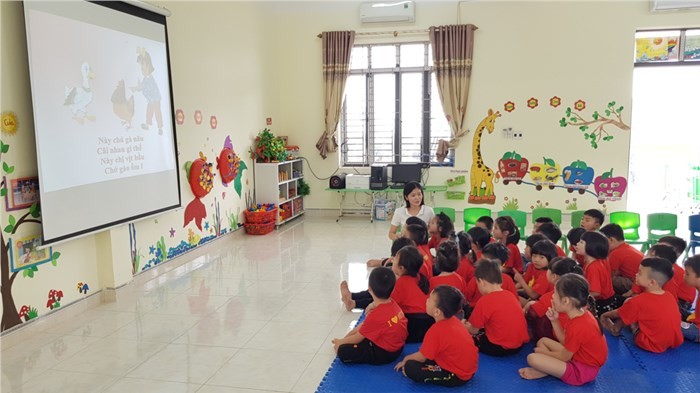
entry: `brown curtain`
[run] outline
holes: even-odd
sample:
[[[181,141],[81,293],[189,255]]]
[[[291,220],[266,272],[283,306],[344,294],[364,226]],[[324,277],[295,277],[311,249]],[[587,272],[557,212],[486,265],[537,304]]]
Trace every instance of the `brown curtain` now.
[[[326,159],[328,152],[335,152],[338,146],[335,133],[339,120],[345,84],[349,73],[350,56],[354,41],[355,31],[338,31],[336,32],[322,32],[323,60],[323,83],[325,115],[324,113],[325,127],[324,131],[316,145],[322,158]]]
[[[457,25],[430,27],[429,32],[430,41],[432,48],[434,65],[439,93],[443,109],[451,129],[452,137],[449,142],[449,146],[453,148],[457,146],[461,138],[467,133],[466,112],[471,74],[474,34],[476,26],[469,24],[467,25]]]

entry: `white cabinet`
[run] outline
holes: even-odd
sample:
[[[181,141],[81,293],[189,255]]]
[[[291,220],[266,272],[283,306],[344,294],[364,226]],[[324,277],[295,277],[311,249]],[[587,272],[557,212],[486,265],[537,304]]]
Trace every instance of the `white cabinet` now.
[[[277,225],[281,224],[297,217],[304,213],[303,197],[298,194],[299,184],[299,180],[303,178],[303,163],[301,159],[297,159],[276,163],[255,163],[255,186],[256,204],[270,203],[274,203],[279,206],[278,210]]]

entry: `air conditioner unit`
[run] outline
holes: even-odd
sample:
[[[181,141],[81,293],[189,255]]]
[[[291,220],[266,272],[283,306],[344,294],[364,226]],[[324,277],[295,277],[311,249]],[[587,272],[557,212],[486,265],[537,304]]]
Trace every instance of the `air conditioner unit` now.
[[[651,11],[668,11],[672,10],[693,9],[700,9],[700,0],[651,0]]]
[[[389,2],[369,3],[362,3],[360,6],[360,21],[364,23],[401,22],[415,22],[415,5],[413,1],[387,1]]]

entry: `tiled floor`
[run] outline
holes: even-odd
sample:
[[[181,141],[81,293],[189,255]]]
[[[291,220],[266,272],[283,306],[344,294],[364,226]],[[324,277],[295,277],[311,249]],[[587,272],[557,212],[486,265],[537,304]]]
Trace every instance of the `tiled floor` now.
[[[313,392],[334,358],[331,339],[344,334],[359,314],[346,312],[340,301],[338,283],[351,275],[351,290],[365,289],[367,270],[364,264],[368,258],[387,255],[390,243],[386,236],[388,222],[370,224],[366,218],[344,218],[339,224],[332,218],[317,214],[308,215],[265,236],[248,236],[240,231],[162,266],[163,274],[145,273],[117,292],[117,301],[93,307],[79,303],[2,338],[2,392],[23,393],[48,392],[169,392],[225,393],[274,391],[287,392]]]

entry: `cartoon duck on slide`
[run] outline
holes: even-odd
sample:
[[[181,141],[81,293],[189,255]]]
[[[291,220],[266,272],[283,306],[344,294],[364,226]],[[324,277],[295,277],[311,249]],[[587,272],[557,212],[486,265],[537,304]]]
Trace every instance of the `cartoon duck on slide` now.
[[[83,124],[86,119],[90,121],[95,121],[95,116],[89,115],[87,111],[87,107],[92,101],[93,97],[93,93],[90,86],[90,80],[95,78],[90,66],[86,61],[81,65],[82,81],[82,85],[71,88],[66,86],[65,91],[65,98],[64,105],[69,107],[73,115],[73,119],[80,124]]]

